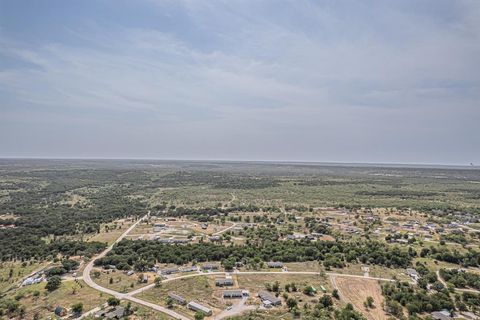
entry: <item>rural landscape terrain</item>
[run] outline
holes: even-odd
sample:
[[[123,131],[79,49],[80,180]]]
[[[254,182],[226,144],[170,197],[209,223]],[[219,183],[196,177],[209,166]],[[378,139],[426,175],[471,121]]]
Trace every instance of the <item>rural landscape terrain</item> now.
[[[279,319],[385,320],[390,319],[480,319],[480,171],[476,167],[365,165],[298,163],[117,160],[65,160],[1,159],[0,164],[0,319],[230,319],[234,320]]]

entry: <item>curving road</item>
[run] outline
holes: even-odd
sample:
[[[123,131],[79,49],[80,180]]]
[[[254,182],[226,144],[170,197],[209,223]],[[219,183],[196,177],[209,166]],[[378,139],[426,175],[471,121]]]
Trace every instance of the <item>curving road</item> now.
[[[129,301],[148,307],[166,314],[176,319],[185,320],[190,320],[190,319],[171,310],[163,307],[131,296],[131,295],[118,292],[101,286],[94,282],[91,278],[90,274],[96,259],[104,257],[107,253],[111,251],[115,244],[119,242],[128,235],[129,232],[135,228],[138,224],[149,216],[148,214],[141,218],[137,221],[131,226],[110,246],[102,252],[95,257],[91,259],[84,269],[83,274],[83,279],[86,284],[94,289],[111,295],[119,299],[129,300]],[[91,311],[87,312],[90,314]]]
[[[111,295],[119,299],[128,300],[166,314],[176,319],[183,320],[190,320],[189,318],[177,313],[172,310],[153,303],[147,302],[134,296],[138,294],[154,287],[154,283],[130,292],[128,293],[121,293],[111,289],[103,287],[93,281],[90,274],[93,268],[94,262],[96,259],[104,257],[107,253],[111,251],[115,244],[116,244],[126,237],[140,222],[148,218],[149,214],[147,214],[138,220],[131,226],[111,245],[102,252],[90,260],[83,270],[83,279],[86,284],[94,289]],[[289,271],[281,272],[259,271],[238,271],[234,274],[252,274],[268,274],[281,276],[290,275],[320,275],[320,272],[308,271]],[[338,276],[377,280],[380,281],[396,281],[392,279],[373,277],[367,277],[360,275],[356,275],[336,273],[327,272],[325,274],[333,278]],[[226,272],[212,272],[208,273],[199,273],[170,278],[164,280],[161,282],[168,282],[193,277],[215,275],[222,275]],[[243,308],[234,308],[229,312],[221,315],[220,320],[225,314],[230,316],[239,311]],[[98,309],[93,309],[82,316],[93,314]],[[236,224],[222,231],[223,232],[233,227]]]

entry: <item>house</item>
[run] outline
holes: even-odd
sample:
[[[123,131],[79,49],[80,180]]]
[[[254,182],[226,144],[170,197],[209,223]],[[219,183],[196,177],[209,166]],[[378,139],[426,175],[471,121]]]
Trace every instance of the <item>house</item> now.
[[[277,262],[279,261],[275,262],[271,261],[272,262],[268,262],[267,265],[270,268],[281,268],[283,267],[283,263],[281,262]]]
[[[209,240],[212,242],[217,242],[221,240],[221,237],[217,235],[209,237]]]
[[[198,271],[198,267],[196,266],[193,266],[189,267],[181,267],[180,270],[182,272],[189,272]]]
[[[215,285],[220,287],[227,286],[233,286],[234,284],[234,282],[232,278],[226,278],[219,277],[215,278]]]
[[[270,293],[266,291],[260,291],[258,294],[258,296],[262,301],[264,304],[276,306],[279,305],[281,305],[281,300]]]
[[[104,315],[105,318],[108,319],[121,319],[123,318],[125,314],[125,309],[119,305]]]
[[[163,223],[156,223],[155,225],[154,223],[153,231],[156,232],[161,232],[161,231],[166,229],[166,225]]]
[[[177,273],[179,272],[179,268],[166,268],[168,269],[164,269],[160,271],[161,275],[168,275],[172,274]]]
[[[24,286],[40,283],[43,279],[42,277],[34,278],[35,277],[30,277],[26,279],[22,282],[22,284],[20,285]]]
[[[198,311],[203,313],[208,316],[212,315],[212,310],[196,302],[192,301],[188,303],[187,307],[192,310],[196,312]]]
[[[219,266],[214,264],[206,264],[202,266],[202,270],[215,270],[219,269]]]
[[[439,320],[449,320],[453,319],[451,316],[450,311],[446,310],[441,310],[443,311],[436,311],[431,313],[431,317],[434,319]]]
[[[148,275],[144,274],[142,278],[142,281],[140,282],[144,283],[148,283]]]
[[[243,297],[243,291],[241,290],[227,290],[223,291],[223,297],[226,298],[239,298]]]
[[[173,292],[169,292],[168,295],[171,299],[182,305],[186,304],[186,300],[182,297],[178,295]]]
[[[420,278],[420,276],[416,270],[412,268],[407,268],[406,270],[406,274],[413,280],[411,281],[417,282]]]
[[[201,226],[202,229],[207,229],[208,228],[208,224],[207,223],[203,223]]]
[[[61,306],[57,306],[54,311],[54,312],[56,316],[63,317],[67,315],[67,309]]]

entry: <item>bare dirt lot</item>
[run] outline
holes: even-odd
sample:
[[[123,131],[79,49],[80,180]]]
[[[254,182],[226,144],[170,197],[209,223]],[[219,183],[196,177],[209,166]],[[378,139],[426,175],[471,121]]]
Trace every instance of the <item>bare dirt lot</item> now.
[[[344,302],[351,303],[355,308],[363,313],[369,320],[385,320],[388,318],[382,308],[383,297],[381,293],[381,289],[380,284],[376,280],[356,278],[350,278],[338,276],[332,278],[332,283],[338,288],[341,298]],[[368,296],[371,296],[374,300],[375,308],[366,310],[364,303]]]

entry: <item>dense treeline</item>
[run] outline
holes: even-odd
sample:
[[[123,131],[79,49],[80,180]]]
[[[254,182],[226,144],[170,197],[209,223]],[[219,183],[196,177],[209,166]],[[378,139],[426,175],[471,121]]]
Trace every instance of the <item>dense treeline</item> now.
[[[0,239],[0,261],[19,260],[27,260],[31,259],[42,260],[55,257],[59,254],[66,256],[73,256],[78,255],[87,256],[91,256],[101,251],[106,247],[106,243],[96,242],[88,242],[65,240],[56,240],[49,243],[48,244],[36,235],[28,234],[29,230],[22,227],[17,229],[13,229],[1,230]]]
[[[433,247],[428,248],[423,248],[420,253],[420,257],[428,257],[432,258],[436,260],[443,261],[460,265],[466,267],[475,267],[480,266],[480,252],[470,248],[467,252],[462,253],[457,250],[451,250],[446,247]]]
[[[68,170],[64,171],[48,170],[41,170],[29,172],[16,172],[8,179],[31,179],[29,183],[22,182],[15,188],[16,184],[11,183],[6,185],[10,188],[9,197],[4,201],[0,201],[0,212],[15,215],[15,219],[5,219],[2,224],[15,226],[11,228],[0,229],[0,260],[21,259],[43,259],[53,256],[58,253],[70,255],[79,253],[89,255],[97,251],[101,244],[69,241],[62,239],[75,234],[81,235],[99,232],[101,223],[108,222],[135,214],[140,215],[146,212],[145,204],[128,196],[133,190],[131,185],[127,183],[130,179],[136,179],[129,176],[128,172],[111,170]],[[84,187],[92,188],[88,197],[88,204],[80,204],[73,206],[66,202],[68,192]],[[48,244],[42,239],[54,235],[53,241]],[[121,183],[113,186],[112,183]]]
[[[480,275],[475,273],[465,271],[456,269],[440,269],[440,275],[444,280],[458,288],[462,288],[469,287],[474,288],[480,290]]]
[[[450,296],[448,290],[444,288],[431,293],[424,289],[419,289],[408,283],[404,282],[396,282],[394,283],[387,283],[382,286],[382,293],[386,299],[385,306],[388,312],[397,317],[401,317],[403,314],[402,306],[406,308],[410,315],[420,313],[444,310],[455,310],[455,305]]]
[[[248,264],[250,260],[263,261],[278,261],[289,262],[312,261],[324,261],[325,266],[341,267],[350,262],[358,262],[382,265],[389,267],[408,267],[411,263],[412,257],[410,253],[397,247],[392,247],[379,242],[359,242],[355,243],[345,242],[326,242],[264,241],[260,243],[251,242],[248,246],[234,245],[226,246],[209,243],[202,243],[182,245],[171,245],[159,243],[154,241],[142,240],[133,241],[124,239],[113,248],[106,256],[95,261],[95,265],[114,265],[121,269],[127,269],[134,268],[140,271],[157,263],[175,263],[179,265],[192,262],[217,261],[228,261],[242,262]]]

